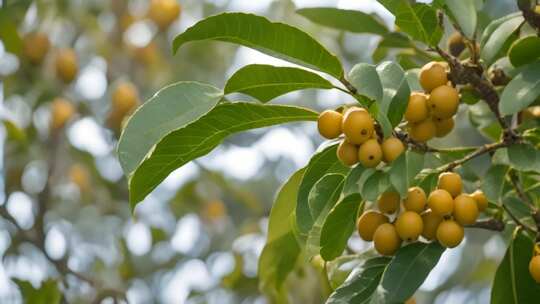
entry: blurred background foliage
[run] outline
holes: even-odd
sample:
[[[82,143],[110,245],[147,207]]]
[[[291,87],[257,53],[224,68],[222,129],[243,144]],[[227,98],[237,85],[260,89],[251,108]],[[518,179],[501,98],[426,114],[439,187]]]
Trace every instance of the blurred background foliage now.
[[[228,77],[241,67],[251,63],[284,64],[278,60],[248,49],[213,42],[189,44],[173,57],[171,47],[172,38],[203,17],[226,11],[252,12],[297,26],[315,36],[342,59],[348,69],[356,62],[398,61],[405,69],[416,68],[430,60],[420,48],[384,42],[380,37],[368,34],[347,34],[315,25],[295,13],[296,8],[311,6],[328,6],[357,9],[376,14],[392,29],[393,21],[388,12],[374,1],[280,0],[170,0],[0,0],[0,110],[3,126],[0,130],[1,153],[0,222],[0,303],[111,303],[116,301],[134,303],[268,303],[258,289],[257,270],[258,257],[264,244],[267,219],[277,188],[295,171],[303,166],[322,141],[313,124],[295,124],[254,131],[233,137],[215,151],[175,172],[131,214],[127,200],[127,184],[115,155],[115,147],[123,120],[137,104],[147,99],[163,86],[181,80],[196,80],[222,87]],[[419,303],[486,303],[489,297],[490,282],[505,249],[503,236],[476,230],[467,232],[466,240],[458,250],[447,251],[415,297]],[[351,257],[343,257],[329,264],[330,283],[323,279],[320,262],[299,262],[285,285],[292,303],[321,303],[336,283],[342,281],[355,262]],[[436,147],[481,144],[498,132],[489,124],[480,132],[474,127],[486,121],[488,110],[482,103],[460,110],[458,128],[443,142],[433,141]],[[350,97],[337,91],[308,91],[279,97],[276,103],[291,103],[319,110],[354,102]],[[514,1],[485,0],[480,13],[482,26],[492,19],[516,10]],[[73,77],[62,77],[57,57],[66,49],[73,50],[76,68]],[[464,165],[462,174],[475,181],[489,166],[485,157]],[[368,245],[355,236],[349,242],[350,253],[365,251]],[[129,96],[126,109],[115,104],[115,94]],[[41,51],[46,50],[43,60],[34,60],[32,53]],[[170,1],[181,6],[179,11],[166,7]],[[58,115],[66,115],[65,121],[53,122]],[[67,103],[59,106],[58,97]]]

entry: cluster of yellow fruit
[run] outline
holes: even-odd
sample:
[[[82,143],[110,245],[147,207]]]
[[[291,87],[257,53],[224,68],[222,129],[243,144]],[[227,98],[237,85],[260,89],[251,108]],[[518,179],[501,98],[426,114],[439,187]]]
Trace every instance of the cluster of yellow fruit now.
[[[112,93],[111,98],[111,110],[108,119],[108,123],[111,128],[115,130],[120,130],[124,121],[125,117],[131,114],[140,103],[138,91],[135,85],[134,86],[131,82],[123,81],[116,85]]]
[[[357,227],[360,237],[366,241],[373,241],[375,249],[382,255],[393,255],[400,247],[403,241],[412,242],[422,236],[427,240],[437,239],[442,246],[452,248],[460,244],[464,236],[464,226],[474,224],[480,212],[487,208],[488,202],[482,191],[478,190],[471,194],[462,194],[462,179],[457,173],[446,172],[439,175],[437,189],[433,191],[427,196],[423,189],[419,187],[413,187],[409,189],[407,195],[402,202],[402,207],[405,211],[400,214],[400,195],[394,191],[388,191],[381,194],[378,199],[377,204],[379,211],[372,210],[364,212],[357,221]],[[396,213],[395,220],[391,223],[388,216]]]
[[[351,107],[344,112],[344,114],[333,110],[325,110],[319,115],[318,122],[318,129],[320,134],[327,139],[335,139],[344,133],[344,138],[338,146],[337,153],[338,159],[344,164],[348,166],[352,166],[358,163],[365,167],[370,168],[375,167],[382,161],[389,163],[396,159],[405,149],[404,145],[398,138],[390,137],[380,143],[375,128],[375,123],[368,111],[363,108],[357,107]]]
[[[450,133],[454,127],[454,121],[453,117],[457,112],[459,104],[459,94],[457,90],[448,84],[447,71],[447,64],[439,62],[430,62],[422,67],[419,76],[420,83],[425,92],[412,92],[409,98],[408,106],[404,115],[405,119],[408,123],[408,129],[410,137],[419,142],[425,142],[435,137],[443,137]]]

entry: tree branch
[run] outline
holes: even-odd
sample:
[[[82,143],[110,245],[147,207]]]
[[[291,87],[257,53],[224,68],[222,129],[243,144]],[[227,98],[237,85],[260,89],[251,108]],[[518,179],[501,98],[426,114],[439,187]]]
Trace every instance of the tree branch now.
[[[455,168],[463,164],[468,161],[473,159],[484,154],[494,151],[500,148],[506,147],[510,144],[504,141],[495,143],[483,145],[473,152],[460,159],[454,161],[444,166],[439,169],[440,172],[451,171]]]
[[[537,235],[537,231],[531,227],[525,224],[514,215],[507,206],[503,203],[502,206],[504,210],[518,226],[520,226],[532,233],[532,234]]]
[[[537,31],[537,35],[539,35],[540,37],[540,14],[536,13],[535,11],[536,1],[533,1],[532,6],[530,1],[517,1],[519,9],[520,9],[526,22]]]
[[[495,231],[503,231],[505,227],[505,225],[503,221],[496,219],[491,219],[487,220],[479,221],[471,225],[467,225],[466,227],[471,228],[477,228]]]

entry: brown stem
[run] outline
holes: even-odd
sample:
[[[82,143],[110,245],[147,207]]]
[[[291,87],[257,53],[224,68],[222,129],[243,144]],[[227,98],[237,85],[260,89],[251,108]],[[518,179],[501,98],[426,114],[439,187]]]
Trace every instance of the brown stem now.
[[[511,183],[513,187],[519,198],[523,201],[524,201],[535,213],[537,208],[536,207],[525,193],[521,187],[519,183],[519,178],[515,172],[514,170],[510,170],[508,176]]]
[[[475,223],[471,225],[466,226],[466,227],[471,228],[479,228],[488,230],[499,231],[503,231],[505,227],[505,225],[503,221],[496,219],[490,219],[488,220],[478,221]]]
[[[522,13],[525,20],[532,28],[536,29],[538,35],[540,35],[540,14],[536,13],[534,8],[529,1],[516,1],[518,2],[518,6]],[[537,4],[535,0],[533,4]]]
[[[424,153],[429,152],[440,152],[439,150],[428,146],[427,144],[418,142],[409,137],[407,133],[396,130],[395,132],[394,130],[394,135],[409,146],[414,149]]]
[[[439,169],[440,172],[451,171],[455,168],[461,165],[470,160],[487,153],[493,151],[494,151],[500,148],[506,147],[510,144],[508,143],[504,141],[500,142],[489,144],[484,145],[478,148],[478,149],[462,158],[454,161],[444,166]]]
[[[342,84],[346,87],[349,92],[353,94],[353,95],[357,93],[357,89],[344,77],[342,77],[339,79]]]
[[[517,225],[522,227],[530,232],[535,235],[537,234],[537,231],[531,227],[525,224],[514,215],[507,206],[503,203],[502,206],[505,211]]]

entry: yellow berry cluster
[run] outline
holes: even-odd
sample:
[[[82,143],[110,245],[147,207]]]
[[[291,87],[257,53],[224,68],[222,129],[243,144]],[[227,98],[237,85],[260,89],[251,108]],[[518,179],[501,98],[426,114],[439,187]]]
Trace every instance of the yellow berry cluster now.
[[[413,187],[409,189],[406,197],[401,202],[399,193],[392,191],[388,191],[381,194],[377,201],[378,210],[369,210],[363,213],[357,220],[357,227],[360,237],[366,241],[373,241],[375,249],[382,255],[392,255],[400,248],[403,241],[410,242],[415,241],[421,236],[428,240],[437,239],[442,246],[452,248],[460,244],[464,236],[463,226],[474,224],[480,212],[487,208],[488,202],[482,191],[478,190],[471,194],[462,194],[462,180],[458,174],[447,172],[439,175],[437,189],[433,191],[427,196],[423,189],[419,187]],[[395,219],[391,223],[389,216],[396,214]],[[402,207],[404,212],[399,212]]]
[[[404,115],[409,127],[409,134],[411,138],[422,143],[435,137],[445,137],[454,127],[454,121],[453,117],[457,111],[459,103],[459,95],[457,90],[448,84],[446,64],[438,62],[430,62],[422,67],[419,76],[420,83],[425,92],[412,92],[409,98],[408,106]]]
[[[358,163],[365,167],[370,168],[376,167],[382,161],[389,163],[396,159],[405,149],[404,145],[398,138],[390,137],[380,142],[375,131],[375,122],[367,110],[359,107],[351,107],[343,113],[332,110],[323,111],[319,116],[318,121],[318,129],[320,134],[327,139],[335,139],[344,133],[344,137],[338,147],[337,152],[338,159],[345,165],[352,166]]]

